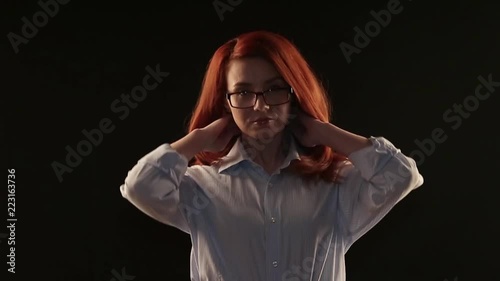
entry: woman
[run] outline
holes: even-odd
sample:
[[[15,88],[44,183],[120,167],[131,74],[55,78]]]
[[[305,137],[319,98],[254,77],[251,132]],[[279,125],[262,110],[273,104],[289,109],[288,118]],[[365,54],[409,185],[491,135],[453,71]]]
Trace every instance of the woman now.
[[[330,105],[327,94],[303,57],[292,43],[281,35],[264,31],[245,33],[223,44],[213,55],[205,75],[200,96],[193,113],[187,135],[176,141],[162,144],[139,160],[129,173],[120,189],[122,195],[144,213],[159,221],[190,234],[192,243],[191,256],[191,280],[270,280],[345,280],[344,256],[350,246],[383,218],[391,208],[411,191],[423,184],[423,178],[419,173],[414,160],[404,155],[393,144],[383,137],[364,137],[344,130],[330,123]]]

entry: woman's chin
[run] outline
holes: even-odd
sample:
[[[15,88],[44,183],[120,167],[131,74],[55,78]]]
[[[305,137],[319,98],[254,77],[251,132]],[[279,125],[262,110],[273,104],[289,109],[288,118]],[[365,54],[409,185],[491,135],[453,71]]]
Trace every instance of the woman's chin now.
[[[271,128],[264,129],[266,128],[262,128],[258,129],[254,129],[248,130],[245,134],[246,137],[249,138],[259,141],[268,141],[272,139],[278,134],[281,133],[271,130],[269,129]]]

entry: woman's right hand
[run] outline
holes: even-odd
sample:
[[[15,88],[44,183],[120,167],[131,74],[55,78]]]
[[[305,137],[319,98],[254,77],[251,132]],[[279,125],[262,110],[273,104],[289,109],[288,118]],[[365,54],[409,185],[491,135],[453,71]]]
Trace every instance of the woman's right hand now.
[[[198,129],[202,132],[200,135],[203,139],[204,144],[205,142],[204,151],[214,152],[218,152],[222,151],[233,137],[241,133],[240,129],[236,124],[231,114],[227,114],[211,123],[203,128]]]
[[[185,156],[188,160],[201,151],[218,152],[222,151],[227,145],[233,136],[238,135],[240,131],[233,119],[232,115],[229,114],[214,121],[205,127],[194,130],[182,138],[172,143],[171,142],[171,147],[179,153]]]

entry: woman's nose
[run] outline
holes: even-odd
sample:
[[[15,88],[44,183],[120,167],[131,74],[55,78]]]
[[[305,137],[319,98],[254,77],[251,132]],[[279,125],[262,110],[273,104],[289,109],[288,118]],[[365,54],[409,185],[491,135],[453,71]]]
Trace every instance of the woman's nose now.
[[[269,109],[269,107],[265,102],[264,98],[261,94],[260,96],[257,96],[256,102],[254,106],[254,110],[259,110],[261,111]]]

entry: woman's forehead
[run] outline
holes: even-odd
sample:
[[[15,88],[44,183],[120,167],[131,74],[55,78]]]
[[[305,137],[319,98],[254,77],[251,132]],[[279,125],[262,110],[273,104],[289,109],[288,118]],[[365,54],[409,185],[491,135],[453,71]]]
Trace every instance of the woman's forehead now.
[[[227,78],[228,86],[244,85],[265,84],[271,83],[277,81],[283,80],[281,76],[272,64],[263,59],[259,58],[246,58],[233,60],[228,64]]]

